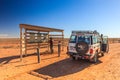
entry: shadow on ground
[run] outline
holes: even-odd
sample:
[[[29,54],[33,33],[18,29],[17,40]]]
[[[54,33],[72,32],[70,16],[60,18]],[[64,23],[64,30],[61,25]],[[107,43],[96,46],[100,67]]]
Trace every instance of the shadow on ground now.
[[[0,58],[0,64],[3,64],[1,65],[9,63],[10,61],[16,59],[20,59],[20,55],[15,55],[17,56],[11,56]],[[27,56],[23,55],[23,57],[32,56],[37,54],[35,53],[31,54],[27,54]]]
[[[12,60],[16,59],[20,59],[20,55],[14,55],[16,56],[11,56],[0,58],[0,65],[6,64],[10,62]],[[30,54],[25,55],[24,53],[23,58],[26,57],[33,56],[37,56],[37,53],[32,53]],[[50,54],[50,52],[43,52],[39,55],[46,55]],[[17,62],[19,62],[18,60]]]
[[[80,71],[88,67],[92,64],[94,64],[89,62],[90,61],[82,60],[72,60],[69,58],[62,60],[58,62],[56,62],[47,66],[43,67],[39,69],[34,70],[34,72],[44,75],[46,75],[54,78],[67,75],[75,73]],[[97,61],[99,62],[95,63],[95,65],[102,63],[101,61]]]

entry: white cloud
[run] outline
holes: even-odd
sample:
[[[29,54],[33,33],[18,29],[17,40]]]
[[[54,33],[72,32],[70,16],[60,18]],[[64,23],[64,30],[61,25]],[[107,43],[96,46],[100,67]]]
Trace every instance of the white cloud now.
[[[8,34],[0,34],[0,38],[4,38],[8,37]]]

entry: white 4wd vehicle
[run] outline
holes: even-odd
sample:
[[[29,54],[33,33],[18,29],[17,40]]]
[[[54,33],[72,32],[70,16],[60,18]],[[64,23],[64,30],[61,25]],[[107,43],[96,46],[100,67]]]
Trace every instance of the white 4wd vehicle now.
[[[76,59],[80,58],[83,59],[88,59],[92,62],[97,62],[98,58],[98,54],[101,53],[103,57],[104,53],[104,52],[108,52],[109,49],[108,44],[108,39],[107,37],[103,38],[102,34],[101,37],[97,31],[72,31],[72,33],[69,41],[67,53],[71,58]]]

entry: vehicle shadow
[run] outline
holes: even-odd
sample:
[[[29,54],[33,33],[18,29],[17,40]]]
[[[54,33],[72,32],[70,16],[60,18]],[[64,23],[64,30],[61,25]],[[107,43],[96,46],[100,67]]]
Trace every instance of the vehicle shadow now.
[[[69,58],[66,59],[62,60],[49,65],[41,68],[39,69],[34,70],[34,72],[38,73],[39,74],[46,75],[51,77],[54,78],[67,75],[75,73],[81,71],[86,68],[90,66],[92,64],[94,64],[89,62],[90,61],[82,60],[72,60]],[[101,61],[97,61],[99,62],[95,63],[95,65],[102,63]]]

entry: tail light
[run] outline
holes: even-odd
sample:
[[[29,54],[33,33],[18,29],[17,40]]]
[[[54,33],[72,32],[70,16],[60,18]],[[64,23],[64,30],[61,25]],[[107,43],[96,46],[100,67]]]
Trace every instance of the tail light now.
[[[93,49],[90,49],[90,54],[93,54]]]

